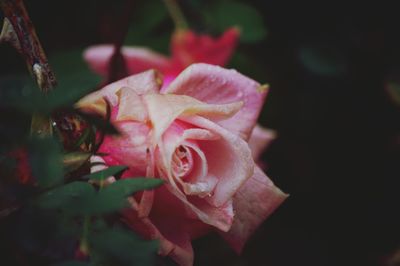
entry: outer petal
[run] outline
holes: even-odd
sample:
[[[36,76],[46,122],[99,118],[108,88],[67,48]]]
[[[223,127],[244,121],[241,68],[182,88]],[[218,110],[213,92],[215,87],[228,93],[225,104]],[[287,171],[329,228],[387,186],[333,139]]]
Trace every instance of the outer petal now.
[[[132,176],[146,176],[148,161],[148,156],[147,152],[149,148],[149,134],[150,130],[147,125],[139,122],[129,121],[114,123],[122,133],[122,136],[106,136],[98,152],[108,154],[102,158],[106,161],[107,165],[111,165],[120,164],[129,166],[129,171]]]
[[[254,160],[258,160],[258,159],[261,154],[269,145],[276,137],[276,132],[273,130],[264,128],[258,124],[254,127],[249,140],[248,143],[252,152],[252,155]]]
[[[142,72],[151,69],[155,69],[164,72],[169,68],[170,64],[168,58],[160,54],[143,47],[123,47],[121,51],[126,63],[128,71],[128,74],[134,74]],[[84,58],[87,62],[92,70],[97,73],[101,75],[106,76],[108,72],[108,68],[109,62],[113,54],[114,50],[113,45],[98,45],[90,47],[84,51]]]
[[[142,95],[147,94],[158,93],[162,83],[160,76],[158,72],[153,70],[151,70],[135,75],[133,75],[110,84],[98,91],[96,91],[82,98],[75,106],[79,108],[89,112],[94,112],[102,115],[106,115],[107,105],[105,99],[114,107],[118,105],[119,101],[119,96],[118,92],[124,87],[132,89],[137,95]]]
[[[171,47],[173,60],[174,64],[179,66],[182,70],[191,64],[199,62],[222,66],[226,64],[235,48],[239,38],[240,32],[237,28],[229,28],[220,38],[213,38],[207,35],[197,34],[191,31],[185,30],[180,30],[174,33],[171,40]]]
[[[154,206],[149,217],[142,218],[138,216],[136,211],[138,204],[132,197],[130,200],[133,209],[124,211],[124,218],[125,222],[144,237],[150,239],[156,239],[160,240],[160,248],[159,253],[163,256],[169,256],[181,266],[193,266],[193,252],[190,241],[190,234],[191,230],[189,225],[191,221],[184,217],[185,212],[183,204],[163,187],[156,189]]]
[[[286,199],[288,195],[283,193],[280,189],[276,187],[270,179],[264,174],[260,168],[256,167],[254,174],[240,189],[233,198],[235,215],[234,221],[230,231],[220,233],[225,240],[229,243],[236,252],[240,253],[245,243],[251,235],[262,222]]]
[[[216,66],[204,64],[193,64],[182,72],[169,86],[164,93],[187,95],[195,98],[201,101],[212,104],[223,104],[237,102],[243,102],[243,106],[240,111],[231,118],[218,123],[229,130],[238,134],[244,139],[248,139],[260,112],[267,92],[267,86],[262,86],[253,80],[242,75],[234,70],[229,70]]]

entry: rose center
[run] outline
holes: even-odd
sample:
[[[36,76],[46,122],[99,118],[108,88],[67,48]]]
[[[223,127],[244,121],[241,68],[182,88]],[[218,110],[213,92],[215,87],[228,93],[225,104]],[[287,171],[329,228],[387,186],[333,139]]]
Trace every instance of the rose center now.
[[[172,158],[172,168],[174,176],[180,178],[187,176],[191,171],[193,166],[193,160],[192,155],[188,147],[181,145],[175,150],[175,151]]]

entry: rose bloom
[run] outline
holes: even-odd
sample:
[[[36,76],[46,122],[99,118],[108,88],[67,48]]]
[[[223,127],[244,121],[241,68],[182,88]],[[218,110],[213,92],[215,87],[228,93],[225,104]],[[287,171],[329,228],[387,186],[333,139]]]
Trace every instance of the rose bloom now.
[[[167,87],[169,83],[173,80],[187,67],[194,63],[204,63],[222,66],[226,65],[231,57],[238,43],[240,32],[238,28],[233,27],[228,29],[220,36],[215,38],[205,34],[199,34],[191,30],[177,30],[172,35],[170,43],[170,51],[171,55],[168,57],[144,47],[124,46],[121,50],[129,74],[136,74],[151,69],[156,69],[164,75],[162,91]],[[110,44],[93,45],[84,51],[84,59],[93,71],[103,76],[107,76],[110,60],[114,51],[114,45]],[[259,125],[256,125],[249,141],[255,159],[258,158],[261,153],[276,137],[276,132],[270,129],[266,129]],[[259,162],[263,165],[265,163]]]
[[[108,102],[111,106],[111,122],[122,132],[122,136],[107,136],[98,151],[103,155],[92,160],[103,161],[107,165],[126,165],[130,168],[124,173],[123,178],[144,176],[161,178],[165,181],[164,185],[154,190],[147,191],[130,198],[131,208],[123,212],[123,218],[128,226],[146,238],[160,240],[159,255],[170,256],[180,265],[193,265],[193,253],[190,240],[215,229],[237,252],[241,251],[246,241],[255,230],[284,200],[288,196],[280,191],[255,163],[248,142],[267,93],[267,88],[235,71],[207,64],[193,64],[185,70],[161,92],[162,79],[158,72],[151,70],[125,78],[85,97],[76,105],[84,111],[106,115]]]

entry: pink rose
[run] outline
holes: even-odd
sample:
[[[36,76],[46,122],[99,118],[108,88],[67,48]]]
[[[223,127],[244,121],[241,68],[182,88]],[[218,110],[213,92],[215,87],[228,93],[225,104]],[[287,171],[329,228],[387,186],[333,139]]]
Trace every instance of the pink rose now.
[[[95,160],[102,160],[108,165],[126,165],[130,167],[123,177],[145,176],[162,178],[166,183],[162,187],[152,191],[145,191],[141,195],[130,198],[132,209],[124,211],[123,216],[127,224],[147,238],[160,240],[160,255],[170,255],[179,265],[193,265],[193,257],[191,240],[215,228],[236,251],[240,252],[247,239],[264,220],[287,198],[255,164],[247,141],[251,134],[266,96],[267,88],[235,71],[207,64],[194,64],[185,70],[160,93],[162,82],[156,71],[151,70],[125,78],[85,97],[76,105],[87,112],[106,113],[106,100],[111,104],[112,110],[111,121],[124,135],[120,137],[106,137],[98,152],[108,155]]]

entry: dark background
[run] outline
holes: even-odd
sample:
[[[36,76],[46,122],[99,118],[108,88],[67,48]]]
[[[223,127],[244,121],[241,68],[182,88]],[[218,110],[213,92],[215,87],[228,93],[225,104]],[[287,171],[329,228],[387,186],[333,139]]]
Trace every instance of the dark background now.
[[[264,154],[263,159],[269,164],[267,172],[277,185],[291,196],[262,226],[247,245],[241,257],[236,256],[223,241],[216,236],[208,236],[194,242],[196,265],[259,265],[282,266],[305,265],[311,266],[338,265],[389,265],[388,259],[400,246],[399,186],[400,140],[400,107],[390,98],[385,89],[389,83],[400,79],[400,25],[397,8],[381,3],[373,6],[342,4],[331,1],[309,6],[289,1],[244,1],[256,7],[262,15],[268,34],[264,40],[253,44],[241,43],[238,50],[253,60],[258,69],[240,68],[240,64],[232,65],[261,82],[269,82],[271,89],[260,123],[276,130],[279,137]],[[63,1],[38,0],[25,1],[45,50],[51,53],[66,49],[82,48],[88,45],[113,40],[113,23],[118,24],[118,1]],[[26,70],[25,66],[17,54],[9,47],[3,44],[0,48],[0,75]],[[168,37],[172,31],[172,22],[167,20],[152,32],[159,42],[146,44],[167,52]],[[185,12],[197,29],[202,30],[200,11],[187,1],[183,1]],[[132,16],[140,16],[140,0]],[[128,44],[145,44],[150,38]]]

